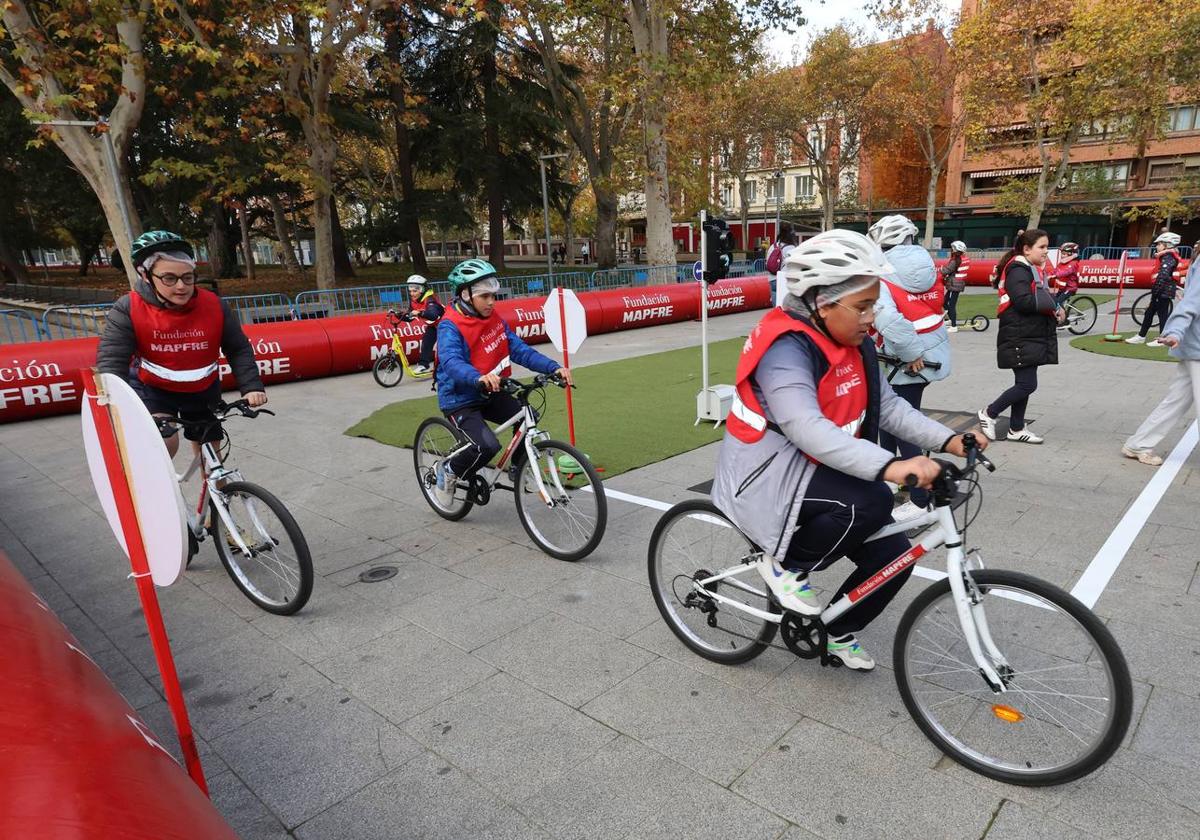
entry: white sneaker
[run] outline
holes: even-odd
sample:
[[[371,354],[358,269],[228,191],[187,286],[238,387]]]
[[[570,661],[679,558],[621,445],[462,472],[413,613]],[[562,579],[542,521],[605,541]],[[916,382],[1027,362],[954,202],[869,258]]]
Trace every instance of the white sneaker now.
[[[1139,335],[1134,335],[1129,338],[1125,339],[1125,343],[1132,344],[1143,344],[1146,340],[1143,336]]]
[[[435,470],[436,482],[434,489],[435,498],[442,507],[449,508],[454,505],[454,495],[457,483],[457,479],[447,462],[443,461],[438,463]]]
[[[946,330],[950,333],[957,333],[958,331],[958,327],[956,326],[949,326]]]
[[[1150,347],[1160,347],[1165,346],[1157,337],[1147,342],[1145,346]]]
[[[1155,453],[1151,450],[1133,450],[1126,446],[1122,446],[1121,452],[1124,457],[1136,460],[1143,464],[1151,466],[1160,466],[1164,462],[1163,458]]]
[[[1031,444],[1042,444],[1044,439],[1032,432],[1027,428],[1017,431],[1009,431],[1006,440]]]
[[[784,570],[774,558],[764,553],[757,563],[758,571],[783,608],[806,616],[815,616],[820,614],[823,607],[808,583],[807,573]]]
[[[845,666],[854,670],[869,671],[875,669],[875,661],[862,647],[852,634],[839,641],[830,638],[827,643],[827,650],[829,654],[837,658]]]
[[[924,508],[911,501],[908,501],[903,504],[895,508],[892,512],[892,518],[895,523],[899,523],[908,521],[924,514],[928,512],[928,508]]]
[[[996,420],[988,416],[986,408],[980,410],[977,415],[980,422],[981,430],[986,438],[991,441],[996,441]]]
[[[418,375],[428,373],[432,369],[430,365],[416,364],[411,367],[411,372]]]

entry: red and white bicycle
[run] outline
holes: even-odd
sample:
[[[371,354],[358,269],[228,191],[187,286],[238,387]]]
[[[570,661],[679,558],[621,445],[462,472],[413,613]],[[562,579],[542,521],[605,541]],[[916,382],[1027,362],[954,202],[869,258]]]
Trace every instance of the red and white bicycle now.
[[[833,667],[841,663],[826,652],[827,627],[877,590],[884,583],[942,545],[947,549],[946,576],[921,592],[904,613],[896,630],[893,663],[899,693],[918,726],[946,755],[984,776],[1021,785],[1059,784],[1086,775],[1102,765],[1118,747],[1130,723],[1133,693],[1126,660],[1108,628],[1084,605],[1060,588],[1025,573],[985,570],[978,551],[963,548],[980,466],[995,469],[969,439],[966,467],[944,461],[934,488],[934,509],[919,518],[883,527],[871,540],[932,525],[916,545],[813,618],[782,610],[755,569],[762,552],[708,500],[688,500],[665,512],[652,534],[648,560],[650,584],[658,609],[676,636],[697,655],[725,664],[743,663],[765,651],[778,632],[794,655]]]

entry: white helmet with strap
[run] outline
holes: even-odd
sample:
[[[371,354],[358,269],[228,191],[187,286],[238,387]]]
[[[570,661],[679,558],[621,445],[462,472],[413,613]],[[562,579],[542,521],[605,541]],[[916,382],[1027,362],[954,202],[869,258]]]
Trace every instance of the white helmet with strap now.
[[[1161,243],[1166,244],[1168,248],[1173,248],[1179,245],[1181,241],[1181,237],[1179,234],[1168,231],[1162,233],[1154,240],[1155,244]]]
[[[894,273],[894,269],[876,243],[862,234],[853,231],[836,229],[821,233],[799,244],[786,257],[780,273],[790,294],[801,297],[811,289],[840,284],[855,278],[880,278]]]
[[[868,236],[882,248],[903,244],[909,237],[915,237],[918,233],[918,229],[914,223],[902,214],[886,215],[868,229]]]
[[[962,240],[956,240],[951,243],[950,250],[953,252],[965,253],[967,250],[967,245]]]

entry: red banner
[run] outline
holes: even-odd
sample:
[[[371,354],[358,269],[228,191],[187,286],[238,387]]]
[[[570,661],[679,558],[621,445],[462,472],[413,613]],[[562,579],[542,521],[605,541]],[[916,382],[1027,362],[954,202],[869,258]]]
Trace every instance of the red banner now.
[[[1084,259],[1079,262],[1079,281],[1081,287],[1114,289],[1120,284],[1118,276],[1119,260],[1098,260]],[[1149,259],[1128,259],[1126,263],[1124,283],[1127,288],[1150,288],[1153,283],[1153,271],[1157,260]],[[971,286],[990,286],[990,277],[999,260],[972,260],[968,266],[967,284]],[[1178,272],[1181,277],[1185,274],[1190,264],[1190,260],[1181,260]],[[938,260],[934,263],[940,268],[947,260]]]

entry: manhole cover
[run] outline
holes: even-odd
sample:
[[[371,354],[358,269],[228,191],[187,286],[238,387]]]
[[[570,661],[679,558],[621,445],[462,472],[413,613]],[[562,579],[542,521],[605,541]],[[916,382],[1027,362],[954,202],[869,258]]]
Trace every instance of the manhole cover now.
[[[397,567],[391,566],[377,566],[360,573],[359,580],[365,583],[371,583],[383,581],[394,577],[398,572]]]

